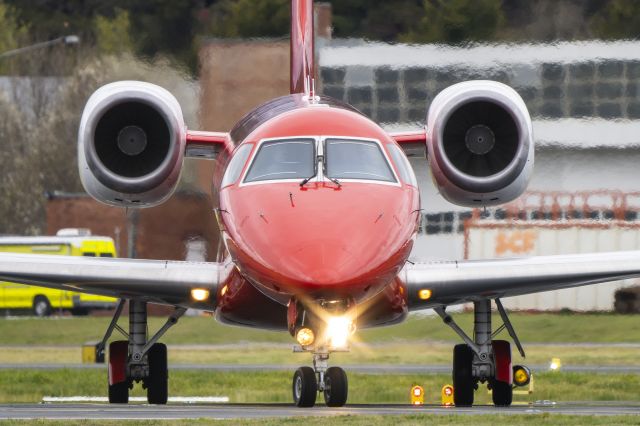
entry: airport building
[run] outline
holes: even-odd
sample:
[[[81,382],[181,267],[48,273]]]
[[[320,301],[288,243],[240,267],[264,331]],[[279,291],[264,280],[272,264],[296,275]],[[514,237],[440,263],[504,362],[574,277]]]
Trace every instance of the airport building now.
[[[507,206],[475,211],[450,204],[441,197],[431,181],[426,160],[421,158],[410,159],[419,178],[424,211],[415,259],[463,259],[640,249],[640,170],[637,165],[640,159],[640,42],[608,42],[559,43],[554,45],[490,45],[461,48],[432,45],[416,46],[367,43],[360,41],[330,41],[319,50],[323,92],[352,104],[390,130],[414,129],[423,125],[429,104],[439,91],[452,84],[471,79],[497,80],[516,88],[531,112],[536,145],[534,173],[526,194]],[[542,309],[611,310],[615,289],[634,282],[621,282],[553,293],[519,297],[505,302],[507,306],[520,309]]]

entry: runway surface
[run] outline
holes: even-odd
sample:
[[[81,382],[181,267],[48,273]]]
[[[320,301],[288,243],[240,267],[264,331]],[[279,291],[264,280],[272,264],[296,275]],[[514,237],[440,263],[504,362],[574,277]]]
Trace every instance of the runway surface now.
[[[498,408],[491,406],[480,406],[469,408],[462,408],[434,406],[386,405],[351,405],[341,408],[329,408],[321,406],[303,409],[287,404],[253,404],[177,405],[156,406],[144,405],[72,404],[22,404],[0,405],[0,419],[85,419],[94,420],[117,419],[193,419],[197,418],[224,419],[313,416],[366,415],[389,415],[418,414],[449,415],[453,414],[466,415],[504,414],[541,415],[548,413],[575,415],[595,415],[599,416],[622,415],[640,415],[640,405],[633,403],[552,403],[549,402],[531,405],[513,406],[509,408]]]
[[[408,365],[386,364],[367,364],[351,365],[347,364],[341,366],[348,372],[371,374],[388,374],[389,372],[397,374],[451,374],[451,366],[445,365]],[[297,369],[300,365],[272,364],[169,364],[169,370],[233,371],[253,372],[258,371],[286,371],[291,372]],[[46,370],[69,369],[107,369],[106,364],[58,363],[9,363],[0,365],[0,370],[16,370],[25,369]],[[565,365],[561,367],[562,372],[602,373],[612,374],[640,374],[640,366],[618,365]],[[534,372],[543,372],[549,370],[549,365],[527,365]]]

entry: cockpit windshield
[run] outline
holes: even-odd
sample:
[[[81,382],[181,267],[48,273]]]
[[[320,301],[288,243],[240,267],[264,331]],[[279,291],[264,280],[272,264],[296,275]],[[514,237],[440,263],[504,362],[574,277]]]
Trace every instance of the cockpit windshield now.
[[[327,139],[324,147],[325,165],[325,175],[330,178],[337,179],[375,180],[380,181],[397,182],[387,160],[382,151],[378,143],[372,141],[341,139]]]
[[[252,182],[270,180],[295,179],[304,179],[309,177],[315,175],[315,140],[311,139],[288,139],[284,140],[270,141],[262,143],[245,178],[245,182]]]

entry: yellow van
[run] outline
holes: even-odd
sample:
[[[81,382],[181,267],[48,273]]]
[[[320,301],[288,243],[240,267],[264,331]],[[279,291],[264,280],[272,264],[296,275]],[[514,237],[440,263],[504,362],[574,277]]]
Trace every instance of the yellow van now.
[[[0,281],[0,309],[10,310],[17,309],[30,309],[37,316],[42,317],[50,315],[53,310],[58,309],[70,310],[74,315],[86,315],[91,309],[109,309],[115,307],[117,299],[108,297],[84,294],[71,291],[51,289],[40,287]],[[54,236],[32,237],[0,237],[0,252],[6,252],[82,256],[115,257],[116,253],[113,240],[108,237],[92,236],[89,230],[83,229],[62,229]]]

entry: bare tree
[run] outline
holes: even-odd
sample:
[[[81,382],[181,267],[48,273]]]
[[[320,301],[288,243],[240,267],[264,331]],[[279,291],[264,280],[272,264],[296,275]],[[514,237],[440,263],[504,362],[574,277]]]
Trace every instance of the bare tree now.
[[[128,54],[98,57],[83,53],[77,55],[86,58],[81,64],[75,56],[68,59],[73,68],[60,57],[60,52],[51,51],[47,53],[56,57],[49,60],[48,55],[38,59],[54,65],[59,69],[73,69],[66,75],[56,75],[43,69],[41,74],[8,78],[10,89],[0,101],[0,168],[3,172],[0,188],[0,234],[39,234],[45,229],[45,193],[55,191],[82,192],[77,166],[77,135],[80,118],[85,104],[91,93],[105,83],[123,79],[136,79],[149,81],[163,86],[172,91],[186,108],[184,112],[187,122],[195,127],[197,123],[197,84],[184,72],[177,70],[165,60],[159,59],[151,63],[143,62]]]

